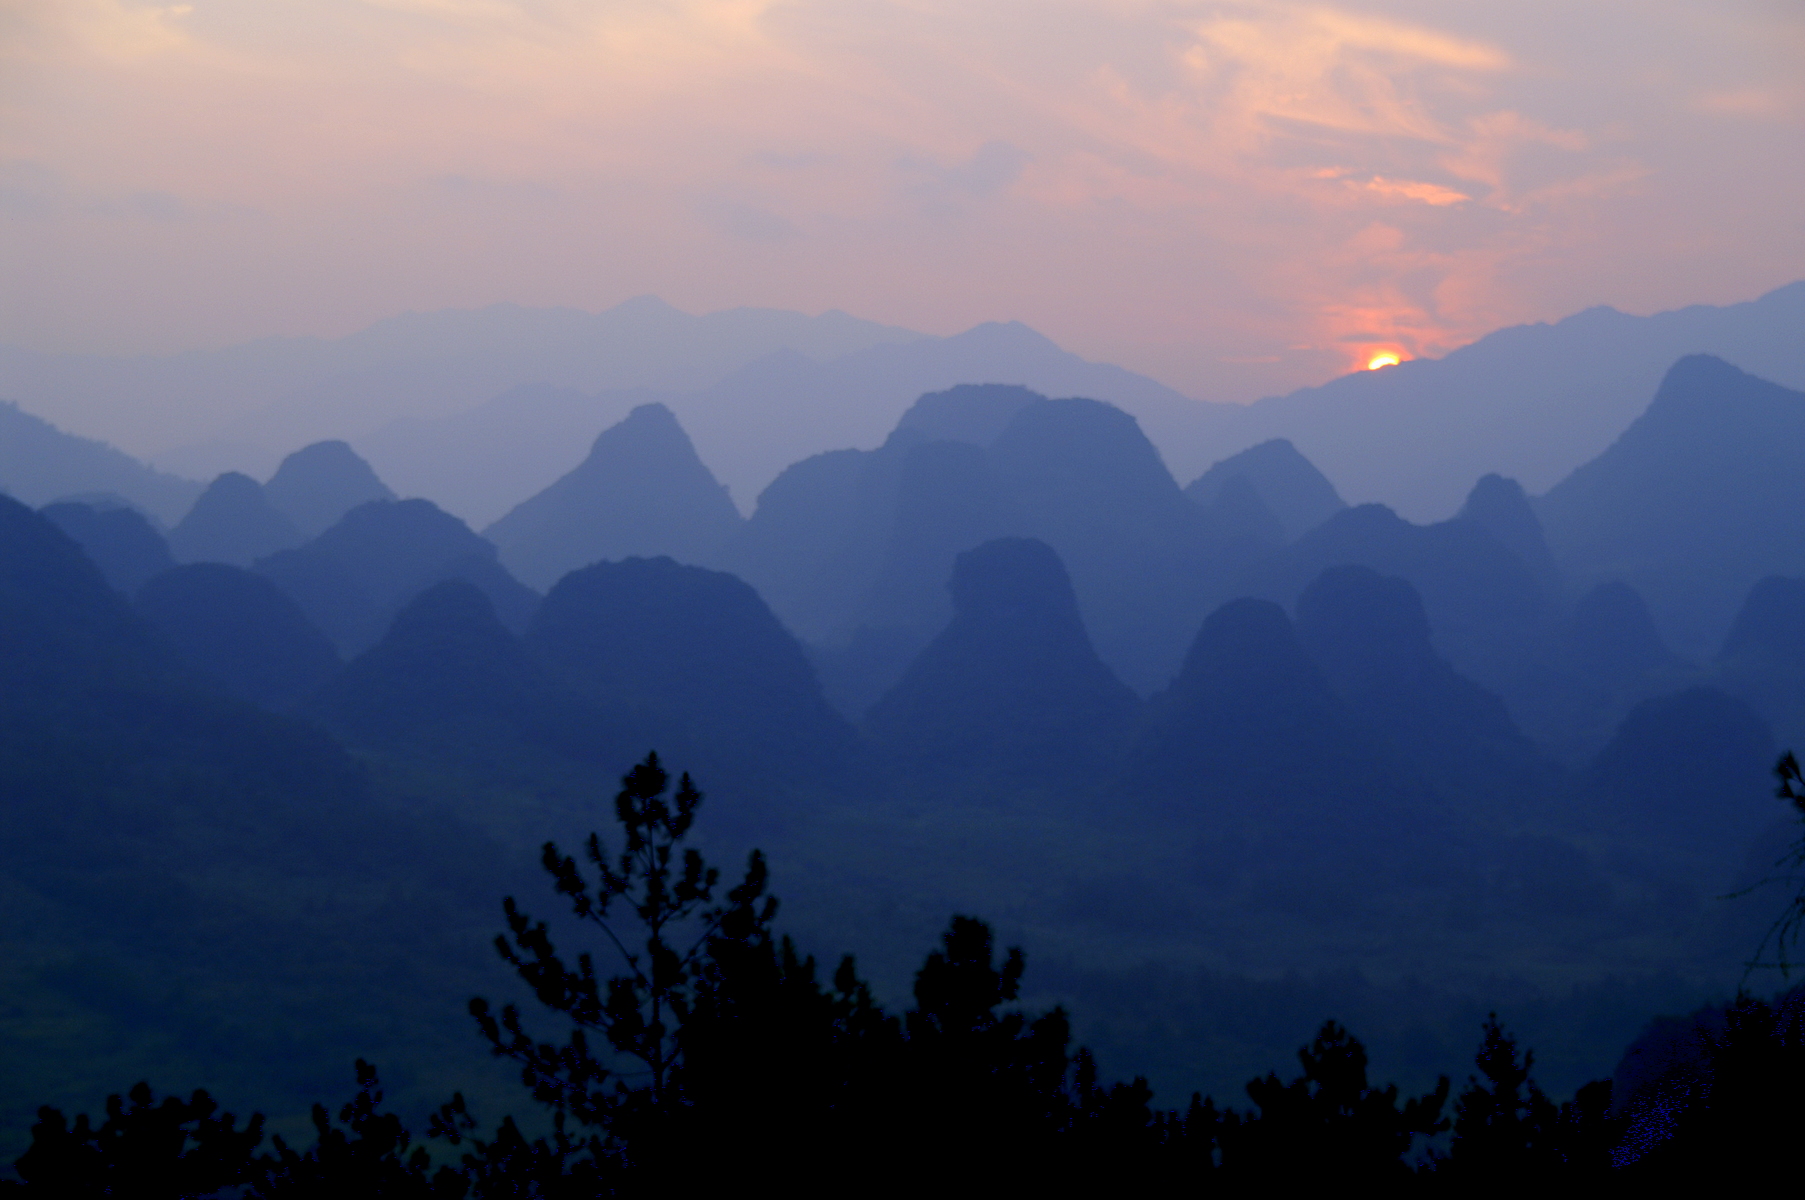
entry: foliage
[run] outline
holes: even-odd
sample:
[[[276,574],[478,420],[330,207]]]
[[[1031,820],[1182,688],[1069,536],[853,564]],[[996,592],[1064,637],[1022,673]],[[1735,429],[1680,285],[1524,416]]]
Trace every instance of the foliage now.
[[[900,1017],[883,1011],[848,956],[828,978],[773,927],[776,909],[758,853],[732,888],[687,840],[703,797],[686,775],[675,783],[653,755],[625,776],[614,809],[623,836],[616,853],[592,834],[582,864],[547,843],[542,865],[602,952],[562,956],[550,931],[509,897],[497,949],[549,1010],[571,1023],[561,1042],[534,1039],[516,1007],[470,1003],[482,1036],[551,1111],[550,1132],[531,1137],[510,1117],[484,1136],[460,1094],[439,1109],[427,1131],[456,1157],[437,1164],[397,1115],[385,1111],[375,1068],[357,1062],[358,1094],[333,1117],[315,1105],[313,1146],[297,1150],[278,1136],[265,1154],[261,1115],[240,1126],[203,1094],[157,1103],[145,1084],[109,1101],[102,1125],[45,1108],[19,1169],[25,1195],[203,1196],[229,1191],[270,1200],[340,1191],[409,1199],[637,1195],[682,1180],[693,1190],[742,1186],[749,1176],[776,1179],[804,1194],[862,1182],[883,1191],[1196,1187],[1207,1175],[1231,1184],[1448,1182],[1457,1187],[1586,1177],[1607,1170],[1624,1126],[1610,1115],[1610,1084],[1591,1085],[1558,1107],[1532,1081],[1533,1059],[1490,1017],[1471,1077],[1448,1118],[1449,1080],[1418,1097],[1369,1082],[1365,1046],[1333,1021],[1299,1054],[1300,1074],[1288,1082],[1271,1073],[1246,1085],[1253,1109],[1237,1112],[1196,1096],[1185,1112],[1155,1110],[1145,1080],[1106,1084],[1060,1008],[1033,1015],[1015,1008],[1027,964],[1018,947],[998,953],[987,924],[956,915],[914,979],[914,1006]],[[1716,1073],[1644,1161],[1697,1165],[1713,1146],[1778,1144],[1797,1106],[1775,1098],[1805,1045],[1797,1015],[1744,1001],[1708,1048]],[[1435,1139],[1452,1130],[1447,1154],[1434,1154]]]
[[[1690,1037],[1699,1053],[1695,1060],[1677,1059],[1667,1075],[1626,1099],[1629,1129],[1616,1158],[1630,1173],[1669,1183],[1703,1184],[1721,1179],[1728,1164],[1750,1177],[1782,1178],[1795,1162],[1797,1132],[1805,1118],[1805,1096],[1800,1096],[1799,1081],[1805,1074],[1805,999],[1796,991],[1772,1003],[1742,994],[1715,1019],[1696,1019]]]
[[[360,1059],[355,1065],[359,1088],[355,1097],[340,1109],[336,1124],[322,1104],[313,1106],[312,1122],[316,1132],[316,1143],[304,1152],[293,1149],[279,1135],[273,1138],[275,1154],[258,1160],[256,1174],[260,1176],[252,1194],[263,1200],[300,1200],[338,1190],[398,1200],[427,1200],[434,1197],[463,1197],[467,1186],[457,1171],[442,1166],[435,1171],[426,1148],[413,1145],[412,1135],[397,1115],[380,1111],[383,1094],[375,1067]]]
[[[1779,970],[1785,978],[1801,964],[1792,957],[1801,935],[1805,933],[1805,835],[1800,835],[1774,867],[1780,873],[1763,882],[1782,881],[1799,886],[1789,899],[1786,907],[1764,936],[1748,964],[1749,971],[1764,968]],[[1789,802],[1800,815],[1805,817],[1805,771],[1791,750],[1782,755],[1774,770],[1779,782],[1775,796]]]
[[[666,1105],[681,1058],[680,1031],[698,1005],[705,961],[719,946],[766,943],[777,902],[765,895],[766,873],[762,856],[753,851],[745,877],[717,903],[720,875],[696,849],[677,850],[692,826],[701,795],[686,774],[669,797],[669,776],[653,754],[626,775],[614,808],[625,838],[619,855],[611,855],[595,833],[584,849],[599,878],[592,886],[575,858],[546,842],[542,863],[578,918],[599,931],[619,970],[604,980],[587,950],[569,964],[557,952],[545,922],[535,921],[510,897],[503,902],[510,933],[496,939],[497,949],[546,1006],[566,1015],[576,1026],[562,1045],[535,1041],[523,1027],[517,1006],[505,1005],[497,1016],[483,998],[471,1001],[470,1010],[495,1051],[521,1063],[522,1078],[537,1099],[589,1126],[615,1131]],[[593,1032],[599,1032],[608,1049],[591,1048]]]
[[[1610,1113],[1612,1083],[1603,1080],[1583,1086],[1572,1101],[1557,1105],[1545,1095],[1532,1078],[1534,1051],[1525,1051],[1519,1059],[1515,1040],[1503,1029],[1494,1012],[1485,1021],[1482,1046],[1475,1059],[1479,1072],[1457,1098],[1450,1155],[1438,1165],[1442,1172],[1462,1179],[1504,1183],[1597,1174],[1609,1167],[1609,1152],[1621,1131]]]
[[[1429,1138],[1448,1127],[1442,1115],[1450,1086],[1444,1076],[1430,1093],[1400,1102],[1396,1085],[1374,1087],[1368,1083],[1365,1047],[1336,1022],[1326,1022],[1310,1046],[1298,1052],[1303,1074],[1286,1084],[1272,1074],[1249,1083],[1246,1091],[1259,1110],[1257,1115],[1225,1114],[1221,1135],[1223,1167],[1239,1176],[1270,1178],[1336,1177],[1375,1181],[1405,1176],[1411,1169],[1409,1157],[1419,1138]]]
[[[42,1107],[30,1147],[15,1166],[32,1193],[76,1200],[113,1195],[131,1195],[148,1200],[204,1195],[251,1180],[254,1169],[253,1154],[263,1138],[263,1118],[255,1114],[241,1127],[202,1089],[185,1101],[173,1095],[157,1101],[148,1085],[140,1082],[124,1097],[115,1094],[106,1100],[106,1119],[97,1126],[83,1113],[71,1125],[59,1110]]]

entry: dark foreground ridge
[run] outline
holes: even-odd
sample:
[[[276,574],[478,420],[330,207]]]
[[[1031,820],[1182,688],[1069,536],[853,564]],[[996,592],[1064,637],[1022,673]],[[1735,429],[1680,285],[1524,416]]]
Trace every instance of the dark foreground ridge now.
[[[1198,1187],[1208,1179],[1239,1188],[1292,1184],[1419,1184],[1464,1194],[1509,1183],[1704,1182],[1729,1159],[1749,1170],[1782,1169],[1801,1105],[1790,1082],[1805,1063],[1805,1004],[1796,993],[1775,1006],[1744,997],[1671,1042],[1692,1054],[1648,1055],[1640,1090],[1614,1104],[1610,1081],[1592,1082],[1558,1105],[1533,1082],[1532,1062],[1493,1016],[1485,1022],[1473,1072],[1457,1094],[1447,1077],[1418,1097],[1370,1081],[1361,1041],[1331,1020],[1301,1052],[1294,1079],[1271,1074],[1248,1082],[1246,1110],[1194,1096],[1184,1111],[1154,1109],[1145,1080],[1104,1084],[1059,1007],[1034,1015],[1016,1008],[1026,964],[1019,948],[997,956],[987,924],[956,916],[915,977],[913,1008],[886,1013],[846,956],[828,979],[777,930],[764,857],[755,850],[734,885],[687,843],[703,798],[686,774],[675,785],[654,753],[625,776],[614,806],[619,828],[608,841],[591,833],[579,858],[547,842],[542,862],[586,942],[574,960],[556,947],[548,926],[508,897],[498,952],[562,1029],[543,1041],[516,1004],[468,1003],[479,1032],[550,1115],[549,1133],[530,1135],[510,1116],[485,1133],[460,1093],[438,1108],[423,1140],[383,1104],[376,1068],[357,1060],[358,1094],[334,1115],[316,1103],[310,1147],[266,1135],[261,1114],[240,1122],[204,1091],[158,1099],[145,1082],[109,1099],[102,1120],[42,1108],[9,1196],[318,1196],[329,1189],[380,1197],[604,1196],[711,1190],[777,1171],[793,1195],[861,1190],[903,1196],[934,1185],[964,1194]]]

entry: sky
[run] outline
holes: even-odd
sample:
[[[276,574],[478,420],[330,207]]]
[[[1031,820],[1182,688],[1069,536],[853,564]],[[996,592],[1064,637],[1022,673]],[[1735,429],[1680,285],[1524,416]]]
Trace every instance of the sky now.
[[[1633,312],[1748,299],[1805,275],[1805,7],[1796,0],[1394,0],[1320,4],[1094,0],[347,0],[0,0],[0,341],[45,350],[159,354],[280,334],[342,335],[399,312],[510,302],[601,309],[645,293],[695,312],[750,305],[853,314],[944,335],[986,320],[1022,320],[1079,354],[1146,372],[1198,398],[1245,400],[1343,374],[1381,353],[1437,355],[1500,327],[1608,304]]]

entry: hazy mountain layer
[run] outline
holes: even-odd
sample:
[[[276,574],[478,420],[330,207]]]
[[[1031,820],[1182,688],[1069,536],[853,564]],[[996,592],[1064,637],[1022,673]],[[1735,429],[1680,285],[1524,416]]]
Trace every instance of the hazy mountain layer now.
[[[115,588],[129,596],[151,577],[175,565],[167,542],[141,513],[121,504],[108,505],[61,501],[42,508],[39,512],[79,544]]]
[[[683,430],[665,406],[650,403],[634,409],[625,420],[600,434],[583,464],[485,529],[485,536],[499,547],[503,562],[529,585],[547,590],[567,572],[606,559],[667,555],[691,563],[713,561],[742,522],[729,496],[697,457]]]
[[[1796,332],[1805,325],[1805,281],[1746,303],[1720,307],[1694,306],[1643,318],[1596,307],[1555,322],[1502,329],[1440,359],[1416,360],[1376,371],[1364,371],[1240,409],[1216,432],[1225,453],[1275,437],[1287,438],[1328,476],[1350,502],[1382,502],[1414,521],[1437,520],[1454,512],[1476,479],[1491,472],[1518,479],[1530,493],[1540,493],[1604,450],[1641,412],[1668,368],[1682,355],[1708,351],[1792,388],[1805,388],[1805,345]]]
[[[270,503],[291,520],[305,539],[318,536],[356,506],[371,501],[396,499],[395,495],[344,441],[326,441],[313,444],[287,456],[263,488]]]
[[[256,561],[256,570],[292,596],[311,619],[345,654],[357,654],[380,640],[394,616],[419,593],[434,584],[453,577],[468,580],[486,593],[503,621],[514,629],[523,629],[537,606],[538,595],[510,575],[498,560],[494,545],[475,534],[462,522],[422,499],[399,501],[371,501],[350,511],[337,524],[306,544]]]
[[[932,417],[904,419],[878,450],[822,454],[792,466],[762,494],[758,508],[722,559],[752,582],[799,635],[832,647],[851,647],[862,631],[887,631],[912,650],[926,644],[952,616],[943,581],[958,553],[1000,536],[1034,537],[1049,544],[1065,564],[1098,652],[1129,685],[1149,692],[1169,679],[1209,601],[1229,545],[1202,508],[1186,499],[1131,415],[1109,405],[1085,399],[1046,400],[1024,390],[964,387],[922,397],[919,403]],[[963,437],[995,434],[987,446],[964,440],[928,440],[928,431],[943,429]],[[871,703],[894,680],[892,676],[852,695]],[[976,412],[962,423],[951,415],[967,401]],[[901,663],[887,656],[881,664],[900,670]]]
[[[639,403],[661,399],[682,419],[702,458],[745,507],[784,467],[815,452],[876,445],[917,395],[965,383],[1021,383],[1051,396],[1084,395],[1111,402],[1135,415],[1179,479],[1268,439],[1288,438],[1354,502],[1383,502],[1416,521],[1452,514],[1475,478],[1498,472],[1539,493],[1601,450],[1633,419],[1664,369],[1682,354],[1708,350],[1789,386],[1805,386],[1805,357],[1794,334],[1805,316],[1804,282],[1741,305],[1693,307],[1641,318],[1598,307],[1551,324],[1503,329],[1444,357],[1354,375],[1247,406],[1198,403],[1133,372],[1081,360],[1017,323],[983,325],[950,338],[928,337],[831,313],[816,318],[764,309],[689,316],[645,297],[600,314],[504,307],[400,316],[341,339],[271,339],[213,352],[127,358],[47,355],[0,347],[0,391],[73,431],[105,438],[186,474],[207,478],[229,468],[263,476],[286,448],[326,438],[350,438],[401,493],[423,495],[482,526],[578,465],[581,447]]]
[[[1185,493],[1206,508],[1216,504],[1234,481],[1241,480],[1278,523],[1284,541],[1294,540],[1347,507],[1330,481],[1286,439],[1271,439],[1219,461],[1185,487]]]
[[[114,493],[158,516],[165,524],[174,525],[201,493],[202,484],[153,470],[106,443],[75,436],[9,402],[0,402],[0,491],[33,506],[87,493]]]
[[[484,1061],[458,1041],[464,1022],[402,981],[471,979],[481,924],[474,905],[500,876],[494,850],[453,820],[421,820],[371,790],[366,772],[318,729],[208,692],[57,528],[9,499],[0,499],[0,822],[0,895],[7,897],[0,923],[0,1125],[13,1141],[41,1102],[89,1104],[119,1086],[117,1072],[164,1079],[172,1090],[209,1085],[270,1111],[303,1112],[307,1097],[335,1088],[351,1055],[369,1052],[431,1075],[449,1055],[480,1075]]]
[[[901,679],[871,710],[865,727],[876,748],[911,774],[941,781],[964,792],[996,786],[998,780],[1051,785],[1062,794],[1118,773],[1141,707],[1138,698],[1110,672],[1093,650],[1063,565],[1049,545],[1029,539],[999,539],[957,555],[948,585],[956,612],[950,624],[918,656]]]
[[[1527,648],[1555,611],[1555,603],[1529,568],[1482,524],[1461,518],[1425,526],[1412,524],[1381,505],[1362,505],[1347,509],[1250,570],[1241,581],[1240,589],[1290,604],[1324,569],[1352,563],[1410,581],[1426,608],[1437,650],[1462,672],[1495,688],[1513,676]]]
[[[699,455],[744,510],[787,467],[818,452],[877,446],[922,395],[966,385],[1021,384],[1050,397],[1081,395],[1109,402],[1135,415],[1179,475],[1190,476],[1226,452],[1211,434],[1213,413],[1224,406],[1201,404],[1132,372],[1079,359],[1023,325],[984,324],[957,336],[884,343],[823,359],[792,348],[758,359],[695,391],[633,389],[589,395],[535,386],[508,392],[469,412],[382,430],[357,441],[384,476],[478,520],[497,517],[577,464],[577,446],[623,418],[632,407],[655,400],[671,408],[689,434]],[[452,461],[478,467],[485,478],[470,485],[443,465]]]
[[[160,356],[53,355],[0,347],[0,395],[15,395],[33,411],[54,412],[59,424],[149,455],[188,446],[178,470],[203,476],[234,468],[264,474],[285,449],[335,437],[353,439],[400,417],[445,415],[472,407],[523,383],[544,382],[591,392],[642,386],[683,392],[699,389],[772,352],[789,349],[824,358],[920,335],[831,312],[816,317],[770,309],[738,309],[692,317],[648,296],[597,314],[566,308],[533,309],[503,303],[480,309],[401,314],[342,338],[272,337],[219,350]],[[231,455],[234,442],[263,448],[267,462],[208,459],[207,442]]]
[[[224,693],[278,711],[290,711],[334,677],[342,664],[331,642],[308,620],[294,600],[268,580],[239,567],[203,562],[174,567],[150,580],[135,594],[135,610],[167,640],[193,674]]]
[[[261,485],[242,473],[228,472],[215,478],[169,535],[170,549],[179,562],[218,562],[246,566],[260,558],[298,545],[305,539],[293,522],[270,502]]]
[[[1683,654],[1704,660],[1717,649],[1749,587],[1766,575],[1805,575],[1805,480],[1790,449],[1805,442],[1805,395],[1749,374],[1720,359],[1702,355],[1683,358],[1668,371],[1648,408],[1602,455],[1580,467],[1539,500],[1537,507],[1556,558],[1580,586],[1619,578],[1636,586],[1668,641]]]

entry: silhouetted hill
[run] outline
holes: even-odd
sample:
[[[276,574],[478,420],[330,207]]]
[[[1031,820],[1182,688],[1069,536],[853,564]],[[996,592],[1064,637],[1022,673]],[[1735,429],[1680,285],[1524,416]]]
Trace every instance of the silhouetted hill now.
[[[853,610],[869,628],[898,631],[921,646],[953,616],[945,580],[957,554],[1025,525],[994,471],[983,447],[956,441],[933,441],[910,445],[914,437],[904,432],[889,449],[900,454],[892,513],[876,549],[881,559]]]
[[[1497,696],[1456,672],[1433,648],[1422,600],[1407,580],[1384,577],[1367,567],[1350,565],[1328,569],[1301,593],[1296,606],[1297,638],[1356,716],[1399,748],[1442,796],[1470,815],[1489,819],[1518,818],[1548,789],[1551,778]]]
[[[203,491],[201,484],[154,470],[104,442],[74,436],[6,401],[0,401],[0,490],[34,507],[83,493],[114,493],[156,514],[163,522],[174,523]]]
[[[1589,768],[1586,784],[1601,826],[1652,853],[1655,863],[1694,891],[1693,904],[1731,885],[1750,844],[1766,827],[1789,816],[1784,804],[1774,799],[1771,770],[1777,753],[1770,729],[1746,704],[1713,687],[1696,687],[1639,703]]]
[[[525,636],[528,648],[546,668],[584,695],[617,706],[645,708],[672,736],[661,742],[671,760],[708,764],[720,779],[798,782],[829,777],[845,768],[855,745],[852,730],[827,704],[803,651],[750,586],[731,575],[679,564],[665,557],[594,564],[566,575],[546,596]]]
[[[358,505],[375,500],[394,500],[394,494],[344,441],[317,442],[287,456],[263,489],[271,504],[291,520],[304,539],[318,536]]]
[[[1788,746],[1805,731],[1805,580],[1771,575],[1751,587],[1714,662],[1720,685],[1752,706],[1780,733]]]
[[[723,554],[723,563],[753,584],[789,626],[815,643],[839,643],[875,626],[910,645],[904,662],[936,632],[950,614],[943,586],[954,554],[1014,529],[1016,521],[999,521],[1001,501],[985,455],[969,448],[987,444],[1022,409],[1045,398],[1023,388],[973,385],[920,396],[876,451],[835,450],[793,463],[760,494],[756,510]],[[861,710],[894,680],[892,676],[866,698]]]
[[[419,592],[445,579],[465,578],[488,595],[503,623],[522,630],[537,606],[538,595],[512,577],[498,561],[495,547],[426,500],[371,501],[349,512],[337,524],[304,546],[259,560],[255,569],[293,597],[316,625],[345,653],[354,655],[378,641],[395,614]]]
[[[1291,539],[1286,527],[1265,503],[1252,483],[1246,477],[1234,477],[1227,481],[1204,508],[1210,528],[1219,535],[1243,547],[1249,561],[1258,561]]]
[[[1131,415],[1094,399],[1052,400],[1023,409],[990,447],[990,460],[1000,485],[1022,519],[1023,532],[1051,544],[1067,567],[1098,652],[1129,685],[1147,692],[1167,682],[1208,607],[1208,587],[1204,578],[1214,541],[1197,507],[1188,501]]]
[[[1805,575],[1805,480],[1788,450],[1805,438],[1805,395],[1753,377],[1717,358],[1695,354],[1673,364],[1645,412],[1602,455],[1580,467],[1541,498],[1538,508],[1555,556],[1572,578],[1583,584],[1620,577],[1643,593],[1659,627],[1678,651],[1702,659],[1718,646],[1748,588],[1767,574]]]
[[[1038,541],[1012,538],[991,541],[957,555],[949,583],[956,615],[870,713],[865,726],[874,744],[907,772],[963,785],[994,786],[998,780],[1067,787],[1100,778],[1114,769],[1137,719],[1140,702],[1098,659],[1086,634],[1068,576],[1053,549]]]
[[[547,589],[569,571],[601,560],[664,554],[691,563],[712,561],[742,522],[729,496],[698,458],[679,423],[662,404],[646,404],[634,409],[625,419],[598,435],[588,458],[574,470],[485,529],[485,535],[499,547],[503,563],[530,585]]]
[[[1485,529],[1528,568],[1550,600],[1559,600],[1563,593],[1564,584],[1560,571],[1547,544],[1542,525],[1518,481],[1489,473],[1475,484],[1455,519],[1473,522]]]
[[[125,597],[109,585],[99,569],[71,539],[46,518],[7,497],[0,497],[0,704],[29,711],[34,701],[55,702],[71,692],[84,695],[98,688],[158,687],[178,677],[174,661],[134,616]]]
[[[1242,892],[1257,906],[1272,906],[1301,915],[1342,919],[1367,908],[1384,892],[1424,882],[1423,839],[1434,831],[1436,807],[1426,791],[1363,730],[1298,643],[1285,611],[1269,601],[1242,598],[1220,607],[1202,624],[1177,679],[1149,704],[1153,728],[1130,774],[1130,795],[1146,797],[1197,840],[1194,853],[1199,881],[1212,890]]]
[[[88,558],[98,566],[110,584],[129,597],[148,579],[175,564],[166,541],[139,512],[122,504],[106,505],[66,501],[44,506],[39,512],[79,544]]]
[[[1630,585],[1614,580],[1591,589],[1533,645],[1518,676],[1508,682],[1504,693],[1514,716],[1534,738],[1572,763],[1587,761],[1599,751],[1635,703],[1675,689],[1697,670],[1665,646],[1640,595]]]
[[[1169,678],[1206,606],[1225,542],[1200,509],[1186,499],[1130,415],[1098,401],[1027,399],[1016,389],[972,388],[922,398],[924,416],[903,421],[879,450],[828,454],[796,464],[761,495],[759,507],[723,559],[753,583],[798,634],[828,647],[852,647],[863,636],[886,637],[912,649],[926,644],[951,615],[934,580],[947,578],[955,554],[1002,535],[1033,537],[1049,543],[1065,563],[1098,652],[1129,685],[1149,691]],[[1010,410],[1014,411],[988,448],[966,441],[924,441],[923,429],[944,427],[972,437],[987,432]],[[894,682],[891,677],[863,690],[867,704]],[[968,401],[978,409],[962,426],[956,413]]]
[[[230,472],[216,478],[171,532],[168,541],[177,562],[221,562],[245,567],[261,557],[299,545],[303,538],[292,522],[270,503],[261,486],[246,475]]]
[[[1480,523],[1456,519],[1427,526],[1412,525],[1381,505],[1360,505],[1341,512],[1248,574],[1247,591],[1290,604],[1324,569],[1351,563],[1408,580],[1422,598],[1436,648],[1460,672],[1493,689],[1515,677],[1529,646],[1552,614],[1551,603],[1528,568]]]
[[[225,693],[277,711],[289,711],[338,672],[341,662],[330,641],[308,620],[294,600],[269,580],[244,569],[220,563],[194,563],[172,568],[150,580],[136,593],[136,611],[168,641],[195,675],[219,687]]]
[[[860,582],[876,572],[900,466],[900,456],[856,450],[844,450],[815,455],[790,466],[760,494],[757,508],[724,554],[725,565],[754,585],[791,628],[810,640],[827,640],[846,619]]]
[[[1217,504],[1230,482],[1243,480],[1282,526],[1285,541],[1294,540],[1347,507],[1331,482],[1285,438],[1272,438],[1217,463],[1183,489],[1190,498],[1208,508]]]
[[[902,430],[925,441],[952,441],[987,447],[998,438],[1020,412],[1031,405],[1043,401],[1046,397],[1026,387],[1000,384],[964,384],[941,391],[922,394],[898,419],[891,436]]]
[[[1199,403],[1133,371],[1082,360],[1020,323],[989,323],[945,339],[911,334],[828,355],[798,344],[746,361],[703,386],[654,388],[638,383],[588,396],[529,388],[511,391],[468,413],[420,421],[356,440],[382,473],[399,487],[439,498],[462,513],[469,497],[501,495],[500,482],[514,480],[511,504],[531,495],[577,463],[569,445],[648,401],[661,401],[678,416],[704,462],[744,507],[790,464],[836,448],[878,446],[919,396],[984,381],[1007,380],[1043,395],[1086,395],[1113,403],[1136,416],[1176,469],[1189,476],[1223,453],[1224,444],[1210,436],[1215,416],[1232,406]],[[486,474],[480,483],[466,485],[460,475]],[[548,380],[546,371],[536,370],[521,380]]]
[[[481,404],[519,385],[539,382],[588,392],[641,388],[690,393],[776,351],[788,348],[822,360],[921,335],[832,312],[814,315],[751,307],[693,316],[649,296],[627,301],[601,313],[500,304],[474,309],[403,313],[341,338],[271,337],[217,350],[156,356],[53,355],[0,346],[0,391],[44,412],[68,413],[67,426],[92,433],[103,429],[121,444],[155,454],[185,446],[184,459],[216,462],[203,475],[231,469],[262,473],[274,467],[277,453],[262,463],[216,460],[234,442],[286,448],[340,436],[358,445],[384,478],[403,493],[439,497],[410,471],[364,444],[365,435],[401,418],[440,418]],[[585,419],[582,439],[625,413],[625,407]],[[424,465],[448,458],[442,444],[423,447]],[[515,503],[557,476],[555,471],[514,495]]]
[[[622,719],[622,712],[603,712],[563,690],[527,652],[520,638],[501,624],[488,597],[470,581],[453,578],[429,586],[401,609],[382,640],[352,661],[307,704],[306,711],[355,745],[408,749],[452,761],[481,761],[510,754],[510,747],[533,745],[611,766],[643,752],[659,733],[644,720]]]
[[[123,1074],[228,1088],[265,1110],[304,1114],[306,1101],[342,1077],[343,1063],[358,1052],[428,1064],[466,1033],[432,1001],[407,999],[421,979],[461,978],[474,989],[475,914],[459,895],[496,870],[494,853],[447,820],[414,823],[375,801],[359,768],[317,728],[206,692],[189,682],[151,631],[63,533],[11,499],[0,499],[0,826],[0,894],[7,896],[0,946],[6,962],[6,1020],[0,1022],[0,1124],[18,1130],[37,1102],[102,1096]]]

